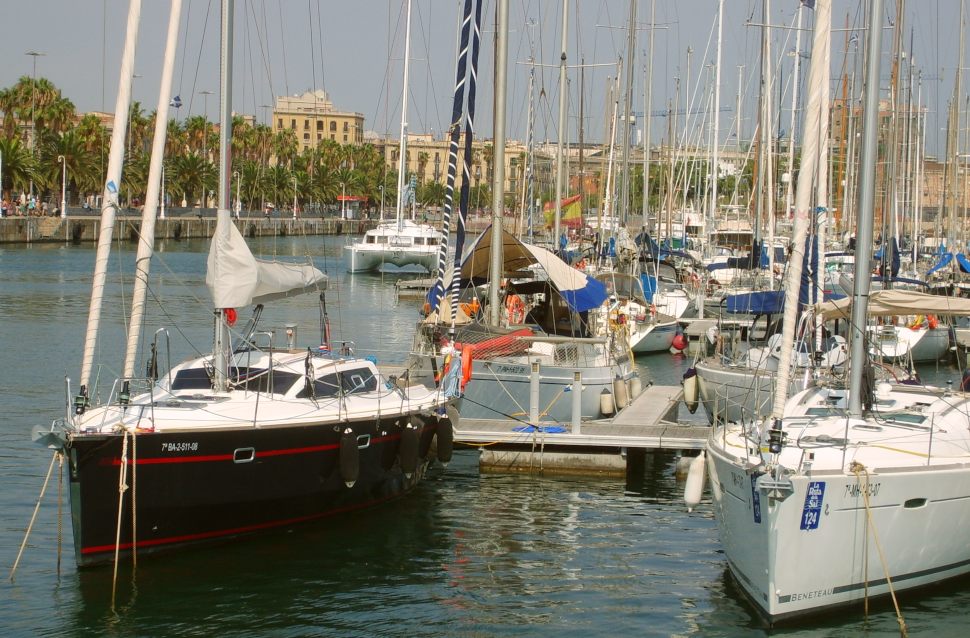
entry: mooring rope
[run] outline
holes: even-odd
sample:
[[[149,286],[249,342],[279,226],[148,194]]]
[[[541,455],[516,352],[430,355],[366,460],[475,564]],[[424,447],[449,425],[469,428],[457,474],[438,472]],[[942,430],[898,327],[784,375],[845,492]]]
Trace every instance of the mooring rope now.
[[[127,476],[127,468],[128,434],[127,430],[122,430],[122,447],[120,459],[119,481],[118,490],[118,516],[117,514],[114,560],[111,601],[111,610],[115,611],[116,590],[119,560],[121,527],[123,511],[124,494],[127,488],[126,482]]]
[[[41,503],[45,493],[56,461],[61,452],[57,450],[52,457],[43,485],[37,500],[30,520],[16,558],[9,575],[9,580],[13,582],[17,568],[24,552]]]
[[[888,566],[879,539],[876,528],[872,520],[872,515],[868,492],[869,480],[868,469],[861,463],[853,461],[850,466],[850,470],[855,474],[858,483],[863,475],[865,476],[864,484],[859,483],[865,507],[867,527],[871,528],[872,534],[881,563],[883,568],[889,591],[895,610],[901,636],[908,637],[908,631],[897,600]],[[866,580],[866,593],[865,597],[866,615],[868,615],[868,574]]]
[[[62,551],[63,523],[63,475],[64,457],[63,453],[57,452],[59,467],[58,495],[57,532],[57,578],[60,582]]]

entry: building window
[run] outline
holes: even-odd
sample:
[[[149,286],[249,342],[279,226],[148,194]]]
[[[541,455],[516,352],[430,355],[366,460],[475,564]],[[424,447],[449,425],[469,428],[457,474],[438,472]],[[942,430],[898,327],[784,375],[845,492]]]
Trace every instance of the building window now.
[[[309,120],[304,120],[304,130],[309,130]]]
[[[316,130],[318,131],[322,131],[324,127],[323,126],[323,121],[321,120],[317,120],[316,123]]]
[[[330,124],[330,132],[335,133],[337,129],[337,125],[335,121],[331,121]]]
[[[278,118],[278,129],[283,129],[284,126],[282,118]]]
[[[349,131],[349,123],[345,121],[343,124],[343,130],[345,133]]]
[[[319,141],[322,140],[322,133],[317,133],[317,137],[315,138]]]
[[[343,136],[343,140],[345,143],[348,142],[348,135],[344,134]]]
[[[296,125],[296,121],[295,119],[291,119],[291,129],[295,130],[297,128]]]
[[[332,141],[336,141],[336,135],[333,133],[331,133],[330,138]]]
[[[308,133],[304,133],[303,138],[305,142],[309,142],[310,138],[310,134]]]

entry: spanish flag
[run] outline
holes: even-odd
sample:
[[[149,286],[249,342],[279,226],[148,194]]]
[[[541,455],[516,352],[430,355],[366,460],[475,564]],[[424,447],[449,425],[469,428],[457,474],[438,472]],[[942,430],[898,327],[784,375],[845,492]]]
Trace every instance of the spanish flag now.
[[[565,227],[574,228],[578,228],[582,226],[581,194],[561,199],[561,214],[560,225]],[[555,208],[555,203],[551,201],[545,203],[543,210],[544,212],[545,224],[547,228],[552,228],[554,224]]]

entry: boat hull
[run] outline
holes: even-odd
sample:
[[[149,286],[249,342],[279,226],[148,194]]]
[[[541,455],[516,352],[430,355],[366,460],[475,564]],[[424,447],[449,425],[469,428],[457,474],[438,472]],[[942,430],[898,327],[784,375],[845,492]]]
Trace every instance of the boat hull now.
[[[526,423],[529,417],[531,386],[530,365],[524,360],[474,360],[469,380],[459,404],[462,419],[519,419]],[[539,392],[538,403],[540,420],[547,422],[568,423],[572,422],[572,387],[575,371],[581,372],[582,386],[581,414],[583,419],[596,419],[604,416],[601,410],[601,395],[604,390],[613,393],[613,381],[618,374],[625,379],[630,376],[621,365],[573,367],[545,365],[540,367]]]
[[[866,479],[845,473],[799,474],[790,476],[793,492],[783,500],[769,497],[769,491],[759,487],[757,472],[746,471],[741,460],[728,454],[716,443],[719,429],[715,429],[708,444],[708,470],[721,537],[732,576],[760,613],[772,623],[852,604],[888,594],[887,571],[896,593],[970,573],[970,547],[964,533],[970,523],[970,506],[965,487],[970,481],[970,467],[916,474],[912,470],[880,471]],[[933,539],[914,548],[914,539]],[[867,510],[863,491],[871,503]],[[881,553],[873,539],[877,535]]]
[[[699,396],[711,422],[717,421],[738,422],[759,419],[769,414],[773,406],[776,372],[739,366],[733,367],[700,360],[695,366],[697,373]],[[811,382],[810,374],[797,375],[790,383],[787,397],[805,389]]]
[[[399,267],[410,266],[420,266],[431,272],[436,264],[438,256],[437,247],[428,247],[434,250],[425,250],[397,248],[378,249],[366,248],[353,245],[345,247],[346,255],[347,271],[352,273],[367,272],[376,272],[386,265],[391,265]]]
[[[266,529],[289,526],[383,502],[409,491],[420,481],[428,462],[423,458],[409,478],[402,472],[398,456],[402,427],[407,424],[407,416],[392,419],[277,427],[260,427],[139,433],[127,442],[128,487],[119,512],[118,492],[123,438],[122,434],[72,434],[65,444],[70,462],[70,492],[77,564],[85,567],[113,561],[116,547],[116,528],[120,521],[119,555],[130,555],[133,547],[141,554],[173,549],[204,542],[230,538]],[[341,436],[349,426],[357,439],[357,480],[348,488],[341,465]],[[434,425],[425,424],[421,434],[425,440],[434,435]],[[136,513],[137,534],[132,538],[132,507]]]

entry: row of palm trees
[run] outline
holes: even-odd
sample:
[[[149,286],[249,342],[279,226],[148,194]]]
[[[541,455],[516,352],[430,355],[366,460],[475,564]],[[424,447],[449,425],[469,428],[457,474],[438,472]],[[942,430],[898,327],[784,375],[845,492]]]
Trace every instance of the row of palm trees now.
[[[13,86],[0,91],[0,152],[2,156],[2,181],[0,185],[3,194],[15,196],[33,187],[43,201],[59,201],[63,160],[70,204],[79,204],[101,194],[105,179],[110,133],[97,114],[77,115],[74,106],[48,79],[24,76]],[[334,204],[342,193],[368,199],[374,206],[383,198],[390,203],[396,199],[397,174],[386,166],[380,150],[372,144],[343,145],[331,140],[322,140],[318,147],[301,150],[294,130],[286,129],[275,131],[263,124],[253,124],[238,115],[233,120],[232,152],[233,198],[238,192],[243,208],[258,210],[270,202],[280,205],[295,201],[302,207]],[[168,122],[165,152],[165,192],[176,205],[201,206],[212,203],[209,194],[217,189],[218,126],[199,115]],[[130,202],[145,199],[155,113],[146,113],[137,101],[130,108],[121,194]],[[417,196],[422,204],[441,205],[444,199],[444,188],[430,182],[419,185]]]

